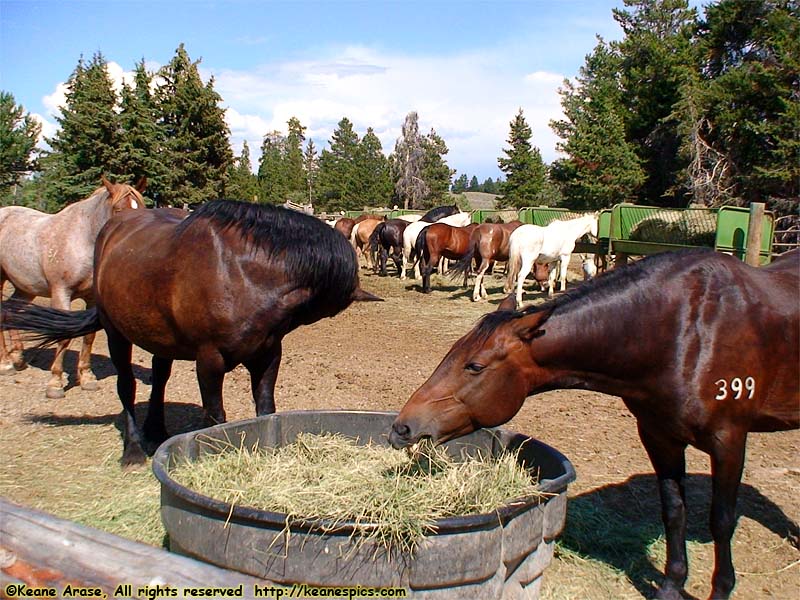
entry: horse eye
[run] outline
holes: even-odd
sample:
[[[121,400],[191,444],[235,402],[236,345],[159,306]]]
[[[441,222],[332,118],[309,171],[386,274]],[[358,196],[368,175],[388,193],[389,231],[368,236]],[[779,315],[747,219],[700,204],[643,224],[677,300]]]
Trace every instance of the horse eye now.
[[[470,371],[474,373],[478,373],[482,371],[485,367],[486,366],[476,363],[469,363],[466,367],[467,370]]]

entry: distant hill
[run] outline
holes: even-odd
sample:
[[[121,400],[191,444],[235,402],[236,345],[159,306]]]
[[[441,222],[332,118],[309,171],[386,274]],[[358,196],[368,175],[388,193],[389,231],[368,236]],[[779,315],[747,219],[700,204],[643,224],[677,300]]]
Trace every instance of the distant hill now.
[[[499,197],[498,195],[480,192],[464,192],[463,194],[467,199],[472,209],[495,209],[495,200]]]

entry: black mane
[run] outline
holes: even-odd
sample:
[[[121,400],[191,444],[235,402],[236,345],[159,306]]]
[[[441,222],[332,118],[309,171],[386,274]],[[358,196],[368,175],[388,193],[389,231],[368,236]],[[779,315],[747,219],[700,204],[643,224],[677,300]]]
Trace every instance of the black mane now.
[[[215,200],[202,205],[181,222],[176,230],[176,236],[201,223],[211,224],[214,228],[235,230],[257,250],[263,251],[269,259],[279,259],[284,261],[286,271],[302,285],[309,287],[319,293],[343,300],[350,297],[356,287],[358,268],[355,252],[347,240],[340,234],[313,216],[281,207],[228,200]]]
[[[715,252],[708,247],[655,254],[621,268],[615,268],[576,287],[544,303],[527,307],[520,311],[495,311],[482,317],[475,329],[475,335],[484,341],[501,324],[535,313],[548,311],[554,314],[561,314],[580,307],[602,294],[604,296],[613,295],[649,276],[654,272],[672,264],[676,258],[694,255],[705,256]]]
[[[441,219],[459,212],[458,206],[454,204],[455,205],[437,207],[430,210],[422,216],[420,220],[426,222],[435,222]]]

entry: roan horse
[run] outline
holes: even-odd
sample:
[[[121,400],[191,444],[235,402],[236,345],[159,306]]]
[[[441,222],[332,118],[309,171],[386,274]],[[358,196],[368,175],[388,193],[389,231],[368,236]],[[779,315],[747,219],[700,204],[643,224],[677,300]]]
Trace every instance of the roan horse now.
[[[516,414],[527,396],[551,389],[581,388],[619,396],[637,419],[639,435],[657,474],[667,541],[666,575],[658,597],[679,599],[688,573],[686,550],[685,451],[688,444],[710,454],[712,471],[711,531],[716,551],[711,598],[728,598],[735,582],[730,543],[736,523],[736,499],[744,463],[747,434],[751,431],[776,431],[800,426],[800,250],[787,253],[765,267],[753,268],[728,255],[708,250],[658,254],[591,280],[549,302],[516,313],[513,295],[496,312],[486,315],[473,330],[457,341],[427,381],[412,395],[393,424],[389,437],[394,447],[405,447],[427,437],[439,443],[470,433],[477,428],[502,425]]]
[[[598,214],[591,213],[574,219],[563,221],[556,220],[543,227],[528,224],[520,226],[511,234],[509,246],[508,274],[504,291],[509,292],[513,289],[516,278],[516,299],[518,304],[522,304],[523,284],[535,263],[550,264],[550,275],[547,293],[552,297],[555,286],[555,279],[558,274],[561,292],[566,289],[566,281],[567,269],[576,241],[587,233],[596,237],[598,232]]]
[[[46,214],[26,207],[12,206],[0,208],[0,292],[6,280],[14,285],[13,299],[29,301],[38,296],[51,298],[51,307],[68,310],[73,299],[83,299],[88,305],[92,304],[92,269],[94,244],[100,230],[112,215],[124,210],[144,208],[142,193],[147,185],[144,178],[135,186],[111,183],[102,177],[102,186],[85,199],[69,205],[56,214]],[[14,331],[10,331],[11,351],[7,350],[3,334],[0,330],[0,374],[10,374],[25,367],[22,342]],[[70,340],[65,340],[58,345],[51,368],[51,376],[46,386],[46,396],[51,399],[64,397],[63,359]],[[84,390],[95,390],[98,384],[91,371],[90,362],[94,333],[84,336],[78,363],[78,382]]]
[[[422,279],[422,293],[431,293],[430,278],[433,270],[443,258],[450,260],[461,260],[469,249],[471,232],[479,225],[471,224],[461,227],[455,227],[442,222],[437,222],[423,229],[417,237],[414,249],[419,262]],[[464,279],[466,286],[466,275]]]
[[[471,232],[470,248],[463,258],[451,268],[454,277],[461,273],[467,276],[472,268],[473,259],[476,266],[476,279],[472,299],[477,302],[488,295],[483,284],[483,279],[488,269],[497,261],[508,261],[511,234],[522,225],[521,221],[516,220],[508,223],[483,223]]]
[[[164,423],[164,392],[174,359],[196,361],[196,371],[207,423],[225,422],[222,394],[224,374],[242,363],[249,371],[257,416],[275,412],[274,389],[281,358],[283,336],[298,327],[335,315],[357,300],[380,300],[359,288],[358,265],[354,251],[345,238],[314,217],[284,208],[230,201],[212,201],[190,214],[174,209],[127,211],[111,219],[98,238],[95,251],[94,309],[72,312],[49,309],[29,304],[7,304],[3,307],[7,325],[34,332],[44,344],[106,329],[110,355],[118,374],[117,388],[125,413],[123,465],[142,462],[147,451],[168,437]],[[152,353],[152,393],[143,431],[137,425],[134,418],[135,382],[131,366],[132,343]]]

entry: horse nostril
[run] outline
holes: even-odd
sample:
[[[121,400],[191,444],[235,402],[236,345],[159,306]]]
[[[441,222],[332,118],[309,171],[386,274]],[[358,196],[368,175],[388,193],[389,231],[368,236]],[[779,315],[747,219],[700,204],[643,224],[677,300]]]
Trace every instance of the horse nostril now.
[[[400,423],[394,423],[392,426],[393,431],[399,436],[404,438],[408,437],[410,433],[410,429],[407,425]]]

